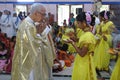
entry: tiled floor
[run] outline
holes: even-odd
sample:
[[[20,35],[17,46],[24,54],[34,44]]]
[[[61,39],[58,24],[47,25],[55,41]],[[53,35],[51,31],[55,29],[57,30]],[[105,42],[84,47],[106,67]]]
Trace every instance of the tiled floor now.
[[[0,80],[11,80],[11,76],[7,74],[8,75],[4,74],[0,74]]]
[[[11,76],[9,75],[0,75],[0,80],[11,80]],[[71,80],[71,77],[53,77],[54,80]],[[105,80],[110,80],[108,79],[107,79]]]
[[[0,80],[11,80],[11,76],[10,75],[6,75],[2,74],[0,76]],[[71,77],[53,77],[54,80],[71,80]]]
[[[67,67],[64,69],[65,70],[57,73],[53,73],[53,77],[54,75],[53,79],[56,80],[71,80],[72,68],[73,67]],[[0,80],[11,80],[11,78],[10,74],[0,74]],[[102,76],[102,77],[109,78],[104,80],[109,80],[110,75],[107,73],[103,71],[104,72],[100,72]],[[111,70],[112,70],[115,64],[115,62],[113,61],[111,61],[110,66]]]

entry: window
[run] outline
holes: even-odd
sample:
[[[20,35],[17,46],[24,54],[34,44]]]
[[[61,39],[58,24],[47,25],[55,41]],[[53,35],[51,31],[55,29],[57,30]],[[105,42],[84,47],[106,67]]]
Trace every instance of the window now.
[[[82,5],[71,5],[71,13],[75,14],[74,15],[75,18],[77,16],[76,12],[77,8],[82,8]]]
[[[69,13],[69,5],[58,5],[58,25],[63,26],[63,22],[65,18],[68,25]]]
[[[25,5],[16,5],[15,8],[15,12],[16,10],[17,14],[20,12],[27,12],[27,6]]]
[[[74,14],[74,18],[75,18],[77,14],[76,13],[77,8],[82,8],[84,6],[80,5],[71,5],[71,7],[70,9],[70,5],[58,5],[58,25],[63,26],[63,22],[65,18],[68,25],[68,22],[70,11],[72,11],[70,12]]]
[[[101,9],[100,7],[100,12],[104,10],[109,11],[110,9],[109,10],[109,5],[102,5]]]

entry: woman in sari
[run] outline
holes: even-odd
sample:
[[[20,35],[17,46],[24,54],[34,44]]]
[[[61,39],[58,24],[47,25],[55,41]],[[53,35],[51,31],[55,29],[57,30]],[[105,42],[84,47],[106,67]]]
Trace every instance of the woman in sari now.
[[[116,53],[118,53],[118,59],[116,64],[113,70],[110,80],[120,80],[120,75],[119,77],[120,73],[120,47],[119,50],[118,48]],[[116,51],[117,50],[115,50],[115,51]]]
[[[112,48],[112,38],[111,34],[114,29],[114,25],[113,22],[110,21],[110,12],[108,11],[103,11],[98,15],[100,15],[100,19],[101,23],[96,27],[96,47],[94,52],[95,52],[94,58],[95,64],[95,65],[97,72],[101,70],[109,71],[109,67],[110,57],[111,56],[108,52],[108,50],[111,46]],[[101,76],[100,73],[99,76]]]
[[[74,41],[70,39],[70,40],[67,41],[70,42],[75,49],[77,53],[76,57],[75,58],[73,70],[72,75],[72,80],[97,80],[95,69],[93,62],[92,55],[94,52],[95,40],[94,36],[90,31],[90,27],[89,27],[91,23],[94,23],[94,21],[92,21],[93,16],[92,18],[91,15],[91,14],[83,12],[81,12],[78,16],[77,14],[76,21],[76,26],[79,26],[84,32],[81,36],[79,40],[79,42],[77,46]]]

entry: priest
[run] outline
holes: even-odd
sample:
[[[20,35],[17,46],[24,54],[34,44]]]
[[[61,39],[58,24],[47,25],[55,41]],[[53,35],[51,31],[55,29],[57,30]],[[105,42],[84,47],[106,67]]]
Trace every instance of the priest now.
[[[15,49],[13,58],[12,71],[12,80],[52,80],[51,76],[51,69],[53,64],[53,60],[55,55],[53,53],[50,43],[42,36],[42,32],[43,32],[46,26],[45,25],[44,20],[46,12],[44,5],[37,3],[36,3],[32,5],[30,11],[30,15],[24,20],[23,21],[20,25],[17,32],[17,36]],[[38,22],[39,22],[41,26],[40,25],[41,29],[42,30],[38,30],[37,31],[35,23]]]

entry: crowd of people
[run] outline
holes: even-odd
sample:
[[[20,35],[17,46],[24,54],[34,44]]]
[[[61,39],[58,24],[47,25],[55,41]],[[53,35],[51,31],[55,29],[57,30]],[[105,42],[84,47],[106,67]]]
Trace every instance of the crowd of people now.
[[[19,26],[21,22],[26,16],[21,13],[23,12],[20,12],[17,16],[17,13],[15,12],[10,12],[9,10],[5,10],[2,12],[0,12],[0,47],[1,45],[0,53],[0,72],[11,73],[12,63],[12,59],[14,51],[14,47],[16,42],[16,34]]]
[[[74,63],[72,74],[72,80],[97,80],[97,75],[99,78],[103,78],[102,77],[100,73],[101,71],[105,71],[111,74],[109,67],[110,62],[111,58],[112,60],[114,55],[115,57],[113,58],[116,60],[115,58],[118,58],[115,68],[112,74],[111,80],[117,80],[119,79],[118,75],[115,75],[115,71],[117,71],[117,74],[119,74],[118,63],[119,65],[119,49],[120,41],[118,37],[119,36],[119,32],[116,28],[114,24],[111,20],[111,15],[110,11],[105,11],[105,10],[98,13],[93,13],[93,14],[89,12],[82,12],[77,15],[76,20],[73,16],[73,14],[69,14],[72,15],[72,19],[69,23],[67,26],[66,21],[65,19],[63,25],[64,26],[58,27],[60,26],[55,26],[54,34],[56,34],[54,39],[56,47],[58,51],[57,56],[57,60],[55,60],[55,71],[56,69],[56,65],[60,64],[60,62],[62,66],[58,66],[58,70],[56,71],[61,71],[62,69],[63,64],[68,67],[70,66],[64,64],[69,63],[69,65],[71,65],[73,61]],[[113,36],[113,32],[114,33],[118,34],[118,36]],[[70,57],[69,59],[69,54],[72,54],[72,60]],[[65,63],[61,62],[61,61],[62,59],[64,62]],[[73,23],[75,24],[70,24]],[[68,20],[70,21],[70,19]],[[117,48],[117,52],[116,50]],[[117,53],[118,55],[116,55]],[[59,59],[59,63],[58,61]],[[67,63],[66,61],[67,59]],[[75,22],[72,22],[73,21]],[[63,59],[62,58],[63,56]]]
[[[0,23],[0,71],[5,71],[10,73],[12,68],[12,80],[18,80],[18,78],[21,80],[52,80],[52,71],[54,72],[58,72],[64,70],[64,67],[69,67],[73,64],[72,76],[72,80],[97,80],[97,76],[101,77],[100,73],[98,72],[102,71],[106,71],[110,74],[109,69],[110,59],[111,59],[113,55],[117,56],[118,60],[112,73],[111,80],[119,80],[120,69],[119,65],[120,57],[119,59],[120,51],[120,42],[118,39],[117,43],[113,43],[113,38],[112,33],[114,32],[118,32],[114,24],[110,19],[111,15],[110,11],[102,11],[99,13],[82,12],[78,14],[75,19],[73,13],[70,14],[69,23],[68,21],[69,24],[66,23],[66,20],[64,20],[63,26],[59,26],[55,21],[54,23],[54,16],[49,13],[49,15],[46,20],[46,10],[43,4],[33,4],[31,7],[30,12],[28,16],[21,16],[21,12],[18,16],[14,12],[12,17],[10,11],[6,10],[1,14]]]

